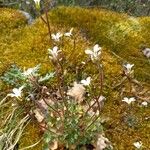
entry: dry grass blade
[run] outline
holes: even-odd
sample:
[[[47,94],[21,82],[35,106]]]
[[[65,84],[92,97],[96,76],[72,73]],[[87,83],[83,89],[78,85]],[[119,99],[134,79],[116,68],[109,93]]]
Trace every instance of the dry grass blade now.
[[[25,128],[30,121],[29,119],[29,115],[27,115],[21,119],[19,118],[15,118],[17,117],[15,116],[19,114],[16,114],[18,112],[17,108],[14,108],[11,112],[11,113],[7,115],[4,121],[4,123],[0,130],[1,130],[0,135],[0,149],[7,150],[13,150],[20,139],[22,135]],[[16,120],[18,119],[18,121]]]

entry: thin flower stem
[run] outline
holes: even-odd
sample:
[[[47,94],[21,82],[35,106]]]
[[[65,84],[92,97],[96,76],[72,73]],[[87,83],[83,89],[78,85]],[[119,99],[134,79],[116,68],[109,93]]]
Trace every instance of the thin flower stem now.
[[[44,97],[43,100],[46,104],[47,106],[51,108],[51,109],[57,113],[58,113],[58,114],[61,118],[61,114],[58,112],[60,111],[58,111],[50,105],[49,105],[45,99]]]
[[[61,74],[63,74],[63,68],[58,59],[56,59],[56,64],[53,64],[56,70],[57,83],[57,87],[60,95],[63,101],[65,107],[67,108],[67,106],[65,102],[65,100],[64,91],[62,91],[61,86],[61,85],[63,82],[61,79],[60,75],[60,71],[61,69]],[[65,112],[64,108],[63,107],[62,112],[64,116]]]
[[[64,104],[65,106],[64,99],[64,95],[61,89],[61,83],[59,74],[59,70],[60,69],[56,68],[57,78],[57,86],[59,93],[60,94]],[[63,112],[63,116],[64,114],[64,108],[62,110]]]
[[[47,25],[47,23],[45,19],[41,16],[41,20]]]
[[[58,64],[59,64],[62,76],[62,78],[59,77],[59,72],[57,72],[58,81],[58,85],[59,91],[63,101],[65,108],[66,106],[66,110],[68,113],[68,109],[67,104],[65,100],[64,91],[61,90],[61,83],[63,87],[64,86],[63,75],[64,72],[63,67],[59,61],[58,60]],[[59,70],[58,68],[57,71]],[[64,87],[63,88],[64,90]]]
[[[127,75],[126,76],[127,78],[129,83],[130,89],[129,91],[131,95],[132,89],[132,84],[131,77]]]
[[[61,41],[60,45],[63,49],[64,46],[64,37],[63,35]]]
[[[100,79],[100,89],[99,98],[103,93],[103,87],[104,77],[104,73],[103,68],[98,62],[98,67]]]
[[[85,129],[82,129],[81,136],[82,134],[83,136],[84,132],[85,134],[88,129],[90,127],[96,122],[99,117],[98,115]],[[96,113],[95,114],[90,118],[94,118],[94,117]]]
[[[76,47],[76,37],[74,35],[73,42],[73,51],[75,51]]]
[[[100,79],[100,91],[99,95],[96,99],[98,106],[99,111],[99,115],[100,115],[101,107],[100,108],[99,98],[103,93],[103,86],[104,78],[104,74],[102,66],[98,63],[97,62],[98,66],[99,73]]]
[[[46,9],[45,13],[47,25],[50,38],[50,43],[52,39],[51,34],[51,30],[49,21],[48,16],[48,10]]]
[[[99,115],[100,116],[101,109],[99,101],[99,97],[95,99],[97,100],[96,101],[98,105]]]
[[[84,132],[86,132],[88,128],[92,126],[99,117],[98,115],[91,123],[92,124],[90,124],[85,128]],[[93,116],[92,115],[92,117],[93,117]]]
[[[84,113],[87,114],[90,109],[97,103],[99,112],[99,115],[93,120],[91,124],[87,126],[87,127],[84,131],[84,132],[91,126],[92,126],[95,122],[100,116],[101,109],[99,101],[99,97],[102,95],[103,91],[103,86],[104,78],[104,74],[102,66],[101,67],[99,63],[96,63],[98,68],[100,79],[100,91],[99,95],[96,99],[96,102],[88,108],[86,112]],[[92,119],[95,115],[96,113],[90,118]]]
[[[84,114],[84,116],[82,115],[80,118],[80,119],[83,118],[91,109],[97,102],[95,101],[86,111]]]

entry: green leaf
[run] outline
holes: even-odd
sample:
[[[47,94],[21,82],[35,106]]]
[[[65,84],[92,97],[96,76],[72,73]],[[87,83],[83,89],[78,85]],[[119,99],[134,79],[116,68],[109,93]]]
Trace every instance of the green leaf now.
[[[39,82],[43,82],[49,80],[51,78],[53,78],[55,73],[47,73],[44,77],[40,77],[38,81]]]
[[[44,135],[44,139],[45,143],[50,143],[48,142],[53,141],[54,137],[52,134],[47,131]]]

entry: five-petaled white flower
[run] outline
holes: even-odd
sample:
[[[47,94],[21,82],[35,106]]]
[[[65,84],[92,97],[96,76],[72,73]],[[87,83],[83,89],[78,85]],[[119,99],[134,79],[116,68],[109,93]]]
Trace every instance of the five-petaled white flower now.
[[[57,49],[59,48],[56,46],[54,47],[52,48],[54,49],[48,49],[49,53],[51,56],[48,57],[51,59],[57,60],[58,54],[58,53],[62,51]]]
[[[21,97],[22,90],[24,87],[25,86],[21,86],[21,87],[17,89],[18,88],[15,88],[11,91],[14,92],[7,95],[7,96],[19,98]]]
[[[84,86],[89,86],[91,81],[91,77],[87,77],[85,80],[81,80],[81,84],[86,85]]]
[[[148,102],[145,101],[141,103],[141,105],[147,107],[148,103]]]
[[[71,27],[70,31],[65,33],[64,35],[68,37],[72,36],[73,27],[72,29]]]
[[[61,40],[59,39],[64,35],[59,32],[55,34],[53,34],[51,35],[53,40],[57,42]]]
[[[133,97],[130,98],[124,97],[125,98],[121,101],[128,103],[129,104],[137,100]]]
[[[86,51],[85,49],[85,53],[89,55],[90,55],[92,61],[97,60],[98,60],[99,55],[101,54],[101,50],[102,48],[98,46],[100,45],[96,44],[93,48],[92,50],[87,49]]]
[[[125,73],[128,74],[132,73],[132,66],[133,68],[134,64],[127,64],[123,66],[125,67]]]
[[[132,144],[138,149],[140,149],[142,145],[142,144],[141,140],[140,142],[136,142]]]

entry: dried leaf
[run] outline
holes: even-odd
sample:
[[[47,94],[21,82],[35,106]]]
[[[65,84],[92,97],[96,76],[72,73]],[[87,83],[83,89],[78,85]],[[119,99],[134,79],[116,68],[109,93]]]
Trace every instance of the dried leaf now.
[[[50,146],[50,150],[54,150],[58,149],[58,141],[55,141],[51,143]]]
[[[39,109],[36,109],[33,111],[38,122],[42,122],[44,120],[44,116]]]
[[[108,139],[106,138],[105,138],[102,134],[98,136],[98,139],[96,145],[96,150],[103,150],[109,146],[110,146],[110,143]]]
[[[68,95],[74,98],[78,103],[82,102],[84,98],[85,90],[84,86],[81,84],[77,84],[79,83],[74,82],[74,86],[69,90],[68,89],[67,95]]]

